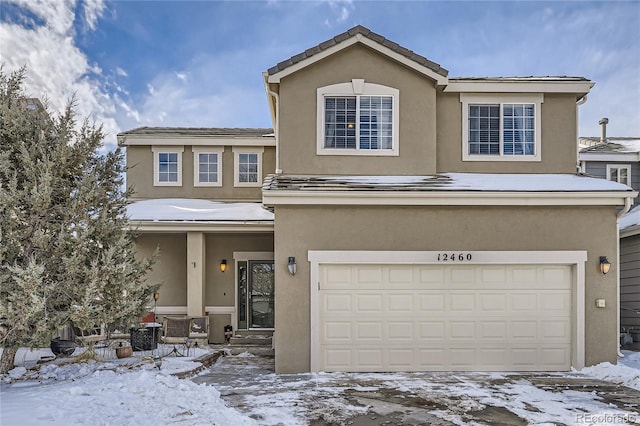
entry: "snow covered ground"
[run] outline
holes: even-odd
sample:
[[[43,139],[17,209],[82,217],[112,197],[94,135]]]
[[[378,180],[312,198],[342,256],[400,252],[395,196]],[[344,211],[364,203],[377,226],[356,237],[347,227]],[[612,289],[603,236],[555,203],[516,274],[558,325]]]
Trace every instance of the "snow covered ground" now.
[[[371,391],[359,383],[369,383],[374,375],[379,383],[387,382],[396,389],[409,388],[414,392],[422,388],[433,391],[433,384],[429,383],[429,375],[405,373],[382,375],[343,373],[296,375],[290,378],[270,374],[265,381],[255,381],[252,386],[270,388],[264,393],[256,392],[251,409],[240,412],[223,401],[219,390],[212,386],[174,377],[172,373],[191,370],[200,365],[191,357],[165,357],[160,369],[155,368],[151,357],[135,357],[84,363],[64,362],[62,358],[33,368],[17,367],[4,377],[0,386],[0,422],[3,426],[64,424],[69,425],[112,425],[116,424],[157,425],[169,424],[198,425],[277,425],[306,424],[315,399],[345,391],[346,385],[352,393]],[[517,382],[498,387],[477,385],[482,376],[473,380],[463,379],[473,375],[461,375],[455,388],[443,389],[445,393],[460,397],[460,404],[490,405],[507,408],[530,423],[549,424],[555,420],[565,423],[576,422],[576,413],[609,414],[620,420],[617,424],[640,422],[637,404],[631,411],[609,406],[597,396],[576,398],[572,390],[563,392],[550,399],[549,392],[530,384]],[[626,352],[617,366],[607,363],[552,377],[575,376],[593,377],[640,390],[640,352]],[[366,411],[366,407],[350,404],[345,398],[338,398],[334,404],[334,412],[356,414]],[[446,410],[434,411],[438,418],[462,425],[460,418]],[[20,363],[32,366],[39,352],[23,353],[17,357]],[[521,407],[542,407],[542,412],[528,411]],[[194,356],[205,354],[206,350],[198,349]],[[485,374],[484,377],[495,379],[496,374]],[[340,386],[335,386],[336,380],[343,380]],[[247,354],[238,357],[251,358]]]

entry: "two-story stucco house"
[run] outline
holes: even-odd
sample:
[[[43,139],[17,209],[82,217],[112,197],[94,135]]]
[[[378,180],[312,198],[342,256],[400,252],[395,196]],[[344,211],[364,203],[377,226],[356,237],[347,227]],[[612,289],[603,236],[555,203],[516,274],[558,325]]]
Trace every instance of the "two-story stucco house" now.
[[[578,77],[449,78],[447,69],[359,25],[274,66],[263,74],[274,129],[138,129],[120,134],[121,143],[127,147],[128,181],[136,190],[130,213],[140,233],[139,248],[144,254],[160,246],[160,258],[149,281],[164,281],[159,302],[159,313],[207,314],[228,319],[236,329],[273,328],[277,373],[313,371],[371,371],[564,370],[605,361],[615,362],[618,345],[615,263],[604,260],[617,258],[616,226],[618,209],[637,194],[624,184],[577,175],[577,108],[594,83]],[[222,273],[222,259],[230,266]]]

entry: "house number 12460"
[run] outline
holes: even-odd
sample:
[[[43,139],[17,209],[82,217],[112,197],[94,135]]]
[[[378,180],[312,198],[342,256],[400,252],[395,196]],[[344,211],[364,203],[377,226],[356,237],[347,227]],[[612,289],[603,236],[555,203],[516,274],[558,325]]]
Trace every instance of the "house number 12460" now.
[[[453,262],[458,261],[462,262],[467,261],[472,261],[472,253],[438,253],[437,257],[437,261],[442,262],[446,262],[448,261]]]

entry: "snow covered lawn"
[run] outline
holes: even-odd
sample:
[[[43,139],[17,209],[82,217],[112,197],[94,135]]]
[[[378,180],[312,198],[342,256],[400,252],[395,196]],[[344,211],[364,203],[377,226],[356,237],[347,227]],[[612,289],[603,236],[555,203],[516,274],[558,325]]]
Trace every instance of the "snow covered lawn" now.
[[[176,424],[193,425],[292,425],[305,425],[312,418],[341,422],[352,416],[369,415],[375,410],[380,420],[388,406],[402,395],[415,396],[421,405],[429,404],[428,396],[441,398],[429,410],[429,418],[457,424],[467,424],[465,414],[491,410],[502,416],[508,414],[535,424],[578,424],[589,415],[608,415],[619,424],[640,422],[640,400],[623,408],[608,403],[594,392],[572,389],[552,389],[550,383],[593,378],[640,389],[640,352],[627,352],[617,366],[606,363],[575,372],[547,375],[540,384],[523,376],[504,373],[439,374],[415,373],[366,374],[344,373],[287,375],[279,376],[267,371],[251,375],[252,362],[260,363],[247,354],[222,358],[219,363],[193,380],[175,378],[172,373],[193,369],[199,365],[193,358],[166,357],[159,371],[151,360],[139,357],[84,363],[62,363],[58,360],[41,365],[38,370],[18,367],[2,379],[0,425],[92,424],[101,425],[127,424],[146,425]],[[238,375],[216,385],[212,384],[226,374]],[[405,415],[410,416],[417,412],[407,409]],[[200,350],[195,356],[202,355],[206,351]]]

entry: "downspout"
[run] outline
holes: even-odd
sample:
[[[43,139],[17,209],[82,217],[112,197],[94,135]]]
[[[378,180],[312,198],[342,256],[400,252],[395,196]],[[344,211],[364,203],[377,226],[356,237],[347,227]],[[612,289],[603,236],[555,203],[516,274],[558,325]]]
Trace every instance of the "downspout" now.
[[[273,96],[276,102],[276,105],[274,129],[276,148],[276,155],[275,174],[282,174],[282,171],[280,167],[280,158],[279,135],[279,94],[278,94],[270,89],[267,82],[267,90],[270,95]]]
[[[617,214],[616,220],[617,240],[616,238],[617,246],[617,263],[616,273],[617,275],[616,282],[617,310],[617,356],[623,358],[624,354],[621,353],[620,348],[620,310],[621,312],[620,303],[620,279],[621,275],[620,270],[620,232],[619,221],[622,216],[629,212],[631,208],[632,202],[632,197],[625,197],[625,204],[623,209]]]
[[[576,142],[577,146],[576,155],[576,163],[578,171],[584,173],[583,169],[583,165],[580,163],[579,156],[580,151],[579,146],[579,119],[578,114],[579,116],[579,111],[578,107],[587,102],[588,95],[586,94],[580,98],[576,103],[576,133],[577,137]]]

